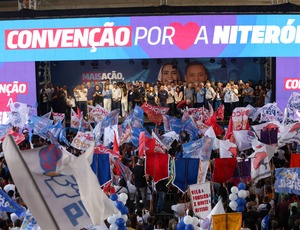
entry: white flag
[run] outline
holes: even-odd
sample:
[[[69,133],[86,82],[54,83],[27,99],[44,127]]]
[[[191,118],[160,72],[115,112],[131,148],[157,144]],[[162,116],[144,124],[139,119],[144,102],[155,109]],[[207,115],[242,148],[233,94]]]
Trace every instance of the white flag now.
[[[235,137],[236,144],[239,150],[242,151],[249,149],[251,149],[252,145],[251,144],[253,139],[257,139],[256,133],[250,130],[239,130],[237,131],[233,131],[234,139]]]
[[[118,211],[111,200],[108,198],[101,188],[97,177],[90,167],[93,158],[94,150],[94,145],[91,145],[89,149],[83,154],[76,158],[72,154],[68,154],[67,151],[63,151],[67,157],[61,159],[57,166],[57,172],[67,175],[73,175],[77,182],[81,198],[85,208],[87,211],[92,221],[93,225],[100,225],[106,219],[110,216],[117,213]]]
[[[219,149],[219,140],[216,136],[214,131],[212,127],[208,127],[210,128],[205,132],[204,136],[212,138],[213,142],[212,147],[213,150]]]
[[[56,168],[57,162],[62,156],[62,151],[54,145],[43,146],[43,147],[20,152],[11,135],[4,139],[3,145],[4,155],[14,181],[21,196],[37,221],[39,225],[43,229],[59,229],[64,230],[79,229],[91,223],[91,220],[86,212],[80,197],[77,184],[73,176],[64,175],[60,175],[55,172]]]
[[[267,147],[263,146],[250,155],[249,158],[251,158],[251,176],[252,180],[256,183],[261,179],[263,179],[271,176],[271,173],[269,164],[269,160],[266,148]]]
[[[220,154],[220,158],[235,158],[237,154],[237,148],[236,144],[233,143],[228,140],[219,140],[220,147],[219,150]]]

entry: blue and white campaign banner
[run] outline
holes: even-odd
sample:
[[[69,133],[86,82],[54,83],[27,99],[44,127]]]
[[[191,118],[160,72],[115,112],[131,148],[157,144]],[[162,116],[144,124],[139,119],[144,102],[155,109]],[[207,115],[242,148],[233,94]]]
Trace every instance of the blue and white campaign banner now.
[[[278,168],[276,169],[275,170],[275,174],[276,180],[274,185],[275,189],[275,192],[280,193],[284,193],[295,194],[300,195],[300,180],[299,176],[300,172],[300,168]]]

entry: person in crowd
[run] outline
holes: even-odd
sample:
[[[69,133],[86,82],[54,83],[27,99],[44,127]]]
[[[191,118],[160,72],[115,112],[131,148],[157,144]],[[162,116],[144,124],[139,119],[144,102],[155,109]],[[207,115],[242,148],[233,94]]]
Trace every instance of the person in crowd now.
[[[168,96],[166,101],[167,105],[167,106],[169,109],[168,114],[172,116],[176,115],[175,114],[175,106],[174,93],[175,93],[170,84],[167,87],[167,91],[166,89]]]
[[[128,112],[128,91],[126,85],[127,84],[124,84],[121,89],[121,111],[122,117],[125,117]]]
[[[288,229],[288,222],[290,214],[289,211],[290,204],[289,197],[287,194],[284,194],[282,198],[281,202],[278,203],[275,212],[276,210],[276,215],[278,216],[278,220],[279,226],[280,227],[284,229]]]
[[[93,105],[93,95],[95,90],[94,87],[91,87],[91,82],[87,82],[86,84],[87,94],[87,104],[89,105]]]
[[[158,213],[164,211],[165,211],[165,197],[168,190],[167,185],[168,181],[169,180],[166,179],[162,180],[157,183],[156,184],[157,200],[156,212]]]
[[[206,88],[206,92],[205,97],[206,101],[212,106],[213,109],[214,98],[215,100],[216,94],[213,88],[212,88],[210,83],[208,81],[205,86]]]
[[[141,81],[138,82],[138,87],[137,88],[139,92],[140,96],[141,94],[140,100],[141,100],[140,104],[143,104],[145,96],[145,88],[143,86],[143,82]]]
[[[111,83],[109,79],[106,79],[103,87],[104,89],[107,84],[109,88],[111,91],[113,89],[113,85]]]
[[[196,87],[196,103],[195,107],[198,108],[204,107],[205,105],[205,101],[206,87],[205,89],[204,84],[205,83],[201,82],[200,81],[199,86]]]
[[[253,203],[247,203],[246,208],[247,209],[246,212],[243,213],[243,220],[248,222],[247,227],[251,230],[256,230],[258,228],[259,224],[259,216],[258,212],[257,212],[252,204]]]
[[[288,222],[289,224],[289,229],[299,229],[300,223],[300,216],[299,209],[295,206],[293,206],[291,210],[291,216],[290,214]]]
[[[116,83],[113,84],[112,95],[112,110],[116,109],[120,109],[121,105],[121,102],[122,94],[120,89]]]
[[[214,110],[216,111],[223,103],[223,83],[221,82],[217,82],[217,86],[215,88],[216,95],[215,100]]]
[[[270,216],[271,206],[268,202],[268,204],[266,204],[266,215],[262,218],[261,223],[261,230],[269,230],[271,226],[271,218]]]
[[[244,103],[245,108],[248,104],[252,105],[253,101],[253,96],[254,92],[253,88],[251,88],[249,83],[248,81],[245,85],[244,89],[243,90],[243,94],[242,92],[244,99],[243,101]]]
[[[76,102],[74,96],[73,98],[71,94],[68,94],[68,98],[66,100],[67,109],[65,110],[67,111],[66,115],[69,119],[70,118],[71,110],[72,108],[75,112],[76,108]]]
[[[189,108],[191,108],[191,100],[189,99],[185,100],[183,100],[175,107],[182,113]]]
[[[162,65],[159,72],[157,79],[159,81],[163,84],[166,85],[171,84],[171,82],[174,82],[176,85],[180,79],[180,73],[177,67],[177,66],[174,65],[170,63],[165,63],[167,64]]]
[[[58,111],[56,112],[62,113],[66,113],[66,97],[65,92],[63,87],[61,87],[59,88],[58,99]]]
[[[39,101],[40,111],[40,115],[43,115],[47,113],[48,111],[48,95],[46,91],[46,89],[42,89],[42,90],[39,96]]]
[[[48,97],[48,109],[46,110],[50,111],[52,107],[52,95],[54,91],[54,87],[53,87],[52,83],[49,83],[47,86],[46,92]]]
[[[84,85],[85,84],[80,84],[76,86],[73,91],[74,91],[74,95],[76,95],[75,97],[77,101],[79,109],[82,111],[84,116],[86,116],[87,112],[87,92],[88,92]]]
[[[231,99],[231,114],[233,110],[237,107],[238,107],[239,102],[238,91],[238,86],[234,84],[231,85],[231,92],[230,90],[231,97],[230,95]]]
[[[151,85],[149,89],[147,93],[146,91],[145,102],[147,102],[149,104],[156,106],[157,105],[156,101],[157,103],[157,96],[155,92],[154,93],[154,89]]]
[[[191,83],[194,85],[195,84],[201,82],[206,83],[206,81],[208,78],[208,72],[206,67],[200,62],[194,61],[196,62],[189,62],[186,67],[185,70],[185,80],[188,84]]]
[[[135,86],[133,85],[132,84],[128,91],[128,109],[130,113],[133,109],[135,104],[134,98]]]
[[[148,186],[144,169],[144,163],[143,159],[139,158],[137,162],[137,163],[132,170],[132,176],[133,182],[136,188],[135,201],[136,209],[139,209],[140,207],[139,205],[140,201],[140,197],[142,198],[142,202],[146,208],[148,207],[147,200],[147,190]]]
[[[167,104],[166,104],[168,96],[168,93],[165,89],[163,85],[161,85],[159,90],[158,93],[159,105],[162,107],[167,107]]]
[[[112,100],[112,90],[109,89],[109,84],[105,84],[105,87],[102,92],[103,99],[103,103],[104,107],[107,111],[111,111],[112,107],[111,108]]]
[[[194,88],[192,83],[189,83],[187,88],[185,89],[184,94],[184,100],[189,100],[191,103],[191,107],[194,107],[195,92],[195,88]]]
[[[133,96],[133,100],[134,102],[133,107],[134,109],[135,105],[141,106],[143,102],[143,92],[140,88],[139,90],[139,87],[135,87],[134,89]]]
[[[97,84],[96,86],[95,84],[95,88],[93,94],[93,106],[99,105],[103,107],[103,99],[102,92],[103,90],[100,85]]]
[[[271,84],[266,84],[266,93],[264,95],[264,104],[266,104],[271,103],[272,95]]]
[[[180,111],[178,112],[177,106],[183,99],[183,92],[181,91],[179,86],[177,86],[174,94],[175,106],[176,110],[175,111],[177,115],[178,113],[179,115]]]

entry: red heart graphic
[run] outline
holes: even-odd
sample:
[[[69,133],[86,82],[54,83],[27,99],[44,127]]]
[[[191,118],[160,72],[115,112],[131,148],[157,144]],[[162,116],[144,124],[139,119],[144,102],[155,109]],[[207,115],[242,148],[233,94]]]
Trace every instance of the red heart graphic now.
[[[196,38],[200,29],[200,26],[197,24],[193,22],[190,22],[183,26],[183,25],[177,22],[175,22],[170,25],[171,26],[175,29],[175,34],[172,38],[173,43],[178,47],[183,50],[185,50],[187,49],[194,44]]]

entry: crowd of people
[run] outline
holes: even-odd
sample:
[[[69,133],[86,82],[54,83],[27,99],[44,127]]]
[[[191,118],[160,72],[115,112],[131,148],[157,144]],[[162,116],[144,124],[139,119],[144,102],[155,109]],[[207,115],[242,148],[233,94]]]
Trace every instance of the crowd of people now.
[[[245,83],[241,81],[217,82],[210,81],[205,66],[197,62],[192,62],[187,65],[185,72],[185,81],[181,81],[177,68],[171,64],[166,64],[162,66],[155,85],[145,82],[120,82],[111,84],[107,79],[104,84],[97,84],[92,87],[90,82],[76,86],[73,91],[69,91],[66,86],[54,87],[50,84],[44,86],[40,93],[39,113],[43,115],[52,109],[51,111],[70,114],[69,108],[79,107],[85,116],[88,112],[87,105],[100,105],[109,111],[120,108],[120,116],[125,117],[137,105],[141,105],[145,102],[154,105],[169,108],[169,115],[180,117],[185,107],[192,108],[209,107],[210,104],[215,110],[224,103],[225,109],[225,117],[229,118],[234,108],[239,106],[243,107],[249,104],[255,107],[260,107],[272,100],[272,93],[270,81],[264,84],[261,80],[255,85],[250,81]],[[171,178],[165,179],[155,184],[150,176],[145,173],[145,160],[137,157],[138,148],[129,143],[119,145],[119,152],[122,158],[122,162],[133,173],[129,181],[117,175],[115,167],[112,163],[112,171],[117,179],[111,184],[116,194],[127,193],[129,198],[126,205],[129,209],[129,217],[127,223],[127,229],[175,229],[180,218],[186,215],[194,215],[190,201],[189,192],[183,193],[169,182]],[[274,175],[255,183],[247,181],[247,189],[250,193],[247,198],[246,209],[243,213],[243,229],[257,230],[262,229],[299,229],[300,223],[300,197],[292,194],[275,194],[274,189]],[[233,212],[229,206],[229,196],[231,187],[236,184],[232,180],[222,184],[212,182],[211,200],[213,206],[221,199],[226,212]],[[290,153],[296,151],[297,145],[289,144],[279,149],[272,161],[272,169],[282,167],[289,167]],[[182,156],[182,145],[190,141],[189,133],[182,130],[178,141],[174,142],[166,152],[173,157]],[[2,182],[1,186],[5,191],[5,185],[14,184],[2,155],[1,160],[1,174]],[[17,228],[19,222],[14,223],[7,213],[1,213],[0,229],[6,229],[14,224]],[[34,134],[31,141],[32,146],[37,147],[49,144],[49,142]],[[31,148],[29,141],[28,130],[24,129],[22,133],[26,139],[18,146],[23,150]],[[14,185],[13,191],[8,191],[12,198],[20,204],[25,206]],[[67,138],[70,143],[77,133],[70,128],[67,132]],[[213,169],[213,159],[219,156],[219,150],[213,150],[210,158]],[[68,146],[68,151],[78,156],[82,151]],[[249,156],[253,151],[249,150],[237,155],[241,157]],[[206,181],[211,181],[212,175],[208,172]],[[165,132],[160,129],[161,135]]]
[[[147,82],[138,81],[134,82],[115,82],[112,84],[108,79],[103,82],[87,82],[77,85],[73,90],[67,89],[66,85],[53,87],[51,83],[41,88],[39,101],[40,107],[39,111],[41,115],[47,113],[52,108],[53,112],[65,113],[69,113],[69,109],[78,106],[85,115],[87,114],[87,105],[94,105],[98,104],[109,111],[120,108],[122,117],[132,110],[136,104],[140,106],[145,102],[150,104],[169,108],[169,115],[173,116],[181,114],[181,110],[185,107],[193,108],[208,107],[209,103],[215,111],[220,105],[224,104],[225,108],[225,116],[229,117],[234,108],[238,106],[246,106],[250,104],[255,107],[260,107],[265,104],[269,103],[273,100],[271,82],[269,81],[265,83],[261,80],[254,84],[251,80],[244,82],[242,80],[223,82],[215,82],[209,80],[209,73],[204,65],[199,62],[191,62],[186,66],[184,80],[181,80],[180,72],[174,64],[168,63],[163,65],[160,70],[155,84]]]

